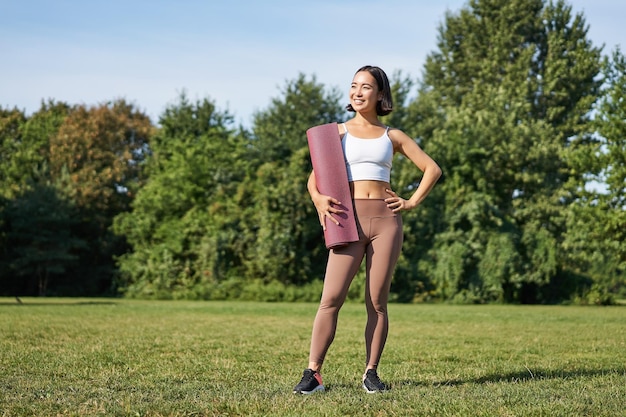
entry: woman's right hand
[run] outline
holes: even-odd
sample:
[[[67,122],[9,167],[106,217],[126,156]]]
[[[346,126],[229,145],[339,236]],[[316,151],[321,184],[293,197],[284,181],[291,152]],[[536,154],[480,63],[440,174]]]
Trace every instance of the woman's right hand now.
[[[342,214],[346,211],[332,206],[336,206],[341,205],[341,202],[332,197],[325,195],[321,194],[317,194],[312,200],[317,210],[320,224],[325,232],[326,228],[326,224],[325,219],[328,218],[337,225],[339,225],[339,221],[331,214]]]

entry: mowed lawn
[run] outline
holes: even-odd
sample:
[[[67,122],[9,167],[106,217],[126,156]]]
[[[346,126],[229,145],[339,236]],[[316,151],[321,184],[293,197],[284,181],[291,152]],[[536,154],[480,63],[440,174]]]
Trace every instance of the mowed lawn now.
[[[328,392],[305,397],[291,393],[307,363],[310,331],[317,304],[162,301],[144,301],[113,299],[84,299],[26,298],[21,305],[13,298],[0,298],[0,416],[469,416],[626,416],[626,307],[524,306],[390,305],[390,335],[379,369],[380,377],[393,387],[388,393],[366,394],[360,383],[364,365],[363,329],[365,321],[364,305],[347,303],[340,314],[337,336],[329,352],[322,375]]]

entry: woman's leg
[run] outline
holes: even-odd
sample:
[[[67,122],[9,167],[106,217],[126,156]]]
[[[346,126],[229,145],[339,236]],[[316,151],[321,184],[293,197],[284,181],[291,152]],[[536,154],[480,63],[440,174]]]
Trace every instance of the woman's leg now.
[[[381,209],[380,217],[370,218],[370,234],[371,242],[367,249],[366,256],[366,287],[365,299],[367,314],[367,322],[365,330],[366,356],[366,369],[376,369],[383,351],[386,342],[388,331],[388,321],[387,306],[391,282],[394,270],[401,251],[403,241],[402,220],[401,215],[395,215],[386,207]]]
[[[314,322],[313,327],[309,359],[309,368],[319,372],[326,354],[335,336],[339,311],[345,300],[351,283],[359,268],[363,258],[365,245],[362,238],[360,242],[350,243],[347,247],[331,250],[329,255],[321,300]]]

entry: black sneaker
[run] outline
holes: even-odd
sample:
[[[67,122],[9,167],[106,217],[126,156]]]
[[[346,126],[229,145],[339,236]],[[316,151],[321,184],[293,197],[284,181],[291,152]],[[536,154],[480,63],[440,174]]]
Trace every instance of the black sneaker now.
[[[375,369],[368,369],[363,376],[363,388],[369,393],[374,393],[388,390],[388,387],[380,381],[380,380]]]
[[[299,384],[294,388],[293,392],[301,394],[311,394],[318,391],[322,392],[326,391],[322,383],[322,378],[319,372],[317,372],[311,369],[306,369],[303,374],[303,376]]]

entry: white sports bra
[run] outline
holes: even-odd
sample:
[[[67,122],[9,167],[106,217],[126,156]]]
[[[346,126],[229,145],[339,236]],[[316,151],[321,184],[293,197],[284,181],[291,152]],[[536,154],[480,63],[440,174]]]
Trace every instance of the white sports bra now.
[[[343,126],[345,131],[342,141],[342,145],[347,171],[349,181],[368,180],[373,180],[389,182],[393,156],[393,145],[388,135],[388,127],[381,137],[373,139],[364,139],[353,136],[349,133],[344,122]]]

